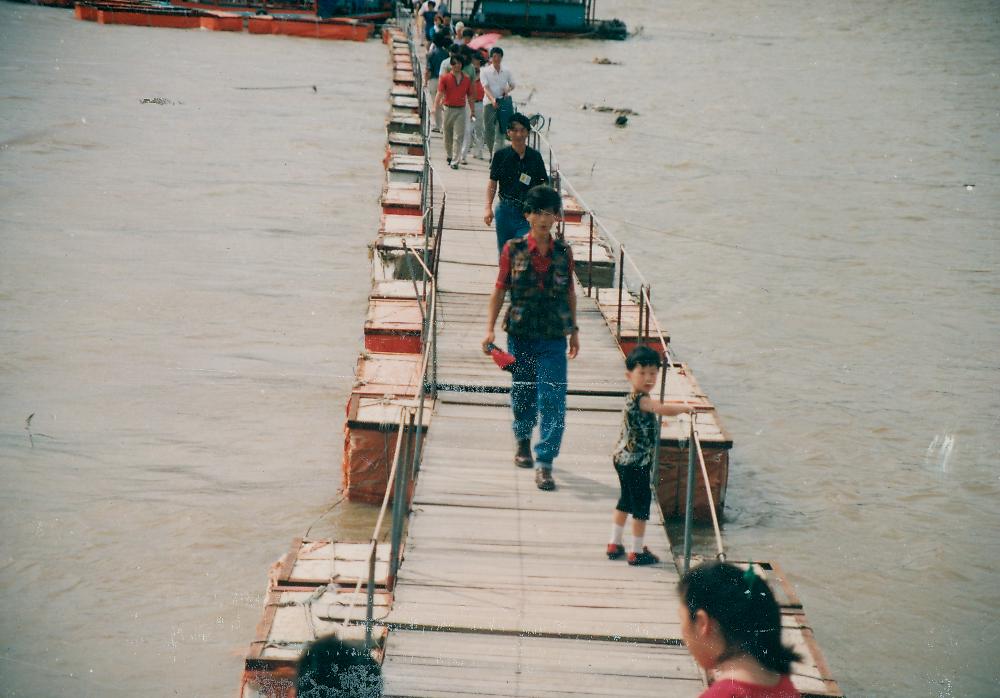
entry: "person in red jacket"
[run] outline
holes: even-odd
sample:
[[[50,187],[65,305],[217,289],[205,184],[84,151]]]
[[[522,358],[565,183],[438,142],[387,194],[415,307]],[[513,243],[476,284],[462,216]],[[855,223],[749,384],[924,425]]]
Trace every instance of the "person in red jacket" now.
[[[435,104],[436,109],[442,102],[445,107],[444,131],[443,135],[449,167],[457,169],[464,139],[465,123],[465,115],[467,109],[474,114],[474,107],[472,81],[463,71],[463,61],[458,55],[452,55],[450,72],[440,78]]]
[[[699,698],[801,698],[789,675],[792,662],[802,659],[796,652],[782,643],[781,611],[768,585],[753,573],[752,565],[745,571],[731,564],[712,562],[693,568],[682,577],[678,585],[680,600],[678,611],[684,642],[695,661],[710,674],[713,683]]]
[[[475,78],[472,84],[474,103],[474,114],[467,120],[463,148],[461,155],[461,164],[467,164],[467,156],[475,148],[474,156],[478,159],[486,159],[483,153],[484,137],[483,119],[484,107],[485,89],[480,80],[482,66],[486,63],[485,54],[480,52],[473,52],[472,57]]]

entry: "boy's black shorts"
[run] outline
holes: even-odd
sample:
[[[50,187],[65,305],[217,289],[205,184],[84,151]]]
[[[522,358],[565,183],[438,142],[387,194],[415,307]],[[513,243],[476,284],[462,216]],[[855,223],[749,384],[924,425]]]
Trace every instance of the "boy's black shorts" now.
[[[645,521],[649,519],[651,496],[649,469],[645,467],[625,466],[614,465],[618,476],[621,490],[621,494],[616,506],[616,510],[632,514],[634,520]]]

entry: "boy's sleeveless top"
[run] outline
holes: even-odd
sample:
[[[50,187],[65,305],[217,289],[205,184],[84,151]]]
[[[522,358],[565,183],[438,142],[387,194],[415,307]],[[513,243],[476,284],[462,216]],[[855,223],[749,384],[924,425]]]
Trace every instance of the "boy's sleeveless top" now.
[[[571,292],[570,265],[571,254],[567,245],[560,240],[552,239],[552,259],[545,278],[543,288],[539,288],[539,280],[532,264],[531,255],[526,236],[510,240],[507,244],[510,257],[510,283],[511,301],[502,326],[508,334],[518,337],[537,339],[561,339],[572,332],[573,324],[568,298]]]
[[[653,454],[657,436],[658,416],[651,412],[645,412],[640,409],[640,400],[649,394],[642,392],[633,392],[626,399],[620,436],[613,455],[613,461],[616,465],[624,467],[650,467],[653,462]]]

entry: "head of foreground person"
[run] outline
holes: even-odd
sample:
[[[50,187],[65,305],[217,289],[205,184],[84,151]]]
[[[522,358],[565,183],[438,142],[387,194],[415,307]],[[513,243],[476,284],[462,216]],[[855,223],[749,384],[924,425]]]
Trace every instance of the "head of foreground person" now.
[[[751,571],[745,571],[729,563],[710,562],[692,569],[683,576],[678,584],[680,600],[678,611],[683,639],[695,661],[705,669],[718,671],[729,665],[735,671],[740,667],[760,678],[776,678],[788,674],[792,662],[800,660],[799,654],[781,642],[781,611],[768,585]]]
[[[626,377],[634,392],[642,392],[651,394],[655,388],[662,362],[660,354],[646,345],[639,345],[632,350],[626,358],[625,364],[626,368]]]
[[[382,698],[383,684],[380,667],[366,649],[343,642],[332,635],[317,640],[308,646],[300,659],[297,671],[296,698]]]
[[[529,119],[524,115],[519,112],[516,112],[510,117],[507,128],[507,136],[511,143],[511,146],[520,153],[523,151],[527,144],[527,140],[531,129]]]
[[[496,70],[500,70],[504,54],[503,49],[499,47],[493,47],[490,51],[489,58],[489,62]]]

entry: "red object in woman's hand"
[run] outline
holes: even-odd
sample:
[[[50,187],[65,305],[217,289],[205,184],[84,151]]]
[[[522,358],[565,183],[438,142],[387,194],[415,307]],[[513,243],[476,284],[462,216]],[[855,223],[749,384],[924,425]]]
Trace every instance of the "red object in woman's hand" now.
[[[493,343],[488,345],[489,352],[496,365],[503,370],[512,372],[515,361],[515,357],[511,354],[503,351]]]

